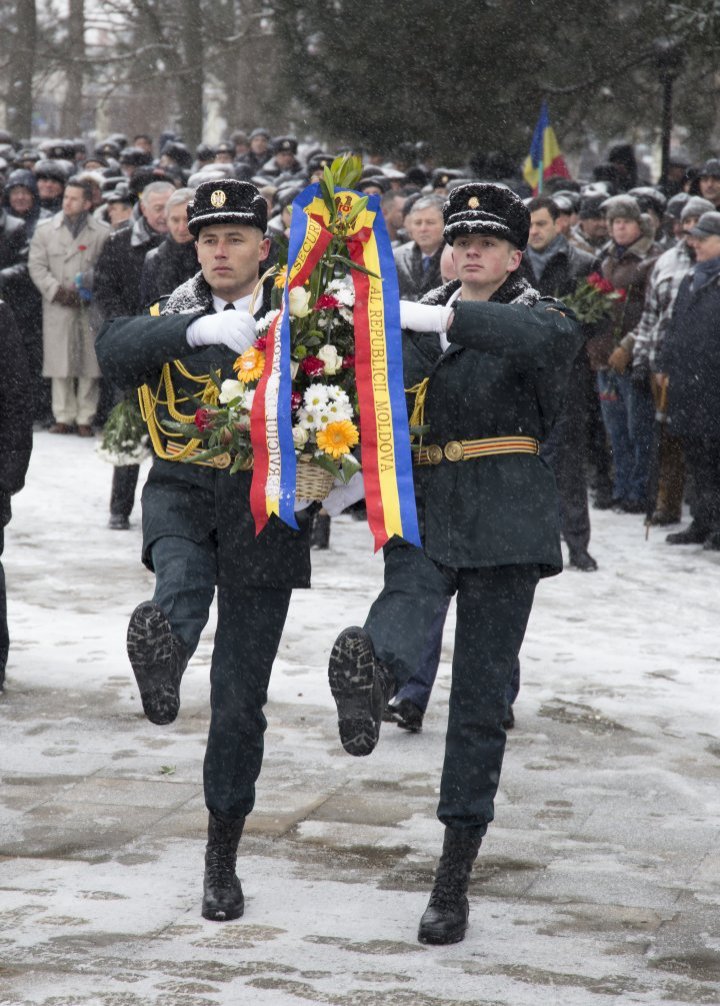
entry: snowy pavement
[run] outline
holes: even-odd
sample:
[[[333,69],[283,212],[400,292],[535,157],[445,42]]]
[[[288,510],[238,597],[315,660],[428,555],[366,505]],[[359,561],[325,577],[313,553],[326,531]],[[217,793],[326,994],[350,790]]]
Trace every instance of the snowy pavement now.
[[[332,1006],[588,1006],[720,1003],[720,556],[695,547],[669,548],[660,529],[645,542],[641,518],[594,511],[591,550],[601,566],[596,574],[569,572],[541,583],[522,655],[523,685],[507,750],[495,820],[482,847],[471,885],[471,925],[465,942],[448,948],[426,948],[415,941],[443,834],[434,813],[442,757],[452,640],[450,615],[441,671],[422,734],[410,735],[386,723],[378,750],[368,759],[351,759],[340,747],[324,668],[337,629],[362,620],[382,578],[367,529],[346,516],[334,522],[330,551],[314,554],[313,591],[296,592],[271,684],[265,762],[238,863],[247,901],[244,919],[225,924],[205,922],[199,915],[205,822],[200,776],[207,724],[211,624],[186,674],[180,716],[170,728],[154,727],[144,719],[124,650],[126,619],[136,603],[151,594],[152,578],[139,563],[140,533],[106,530],[111,469],[95,458],[92,442],[38,433],[26,489],[16,499],[5,552],[12,645],[6,690],[0,698],[0,1004],[57,1006],[183,1006],[321,1004]]]

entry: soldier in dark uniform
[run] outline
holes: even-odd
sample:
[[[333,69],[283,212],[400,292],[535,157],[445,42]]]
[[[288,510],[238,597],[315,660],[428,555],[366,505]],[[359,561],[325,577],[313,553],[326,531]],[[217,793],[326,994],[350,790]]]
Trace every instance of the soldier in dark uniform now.
[[[415,484],[423,550],[394,537],[385,548],[385,587],[371,609],[364,628],[344,629],[333,647],[328,670],[343,746],[351,755],[369,755],[378,741],[383,704],[413,675],[427,638],[417,627],[430,624],[451,594],[457,594],[457,620],[447,738],[438,814],[445,827],[444,845],[431,898],[418,932],[421,943],[451,943],[463,939],[468,919],[467,890],[470,872],[492,814],[505,745],[506,689],[521,646],[537,581],[562,570],[557,493],[553,474],[538,452],[560,409],[572,361],[582,342],[580,327],[559,301],[543,297],[516,274],[529,233],[529,213],[515,193],[496,185],[475,183],[455,188],[443,208],[445,240],[451,244],[458,279],[437,290],[433,305],[401,302],[404,348],[405,385],[416,395],[411,423],[429,427],[416,454]]]
[[[126,389],[141,386],[156,456],[142,496],[143,522],[143,561],[156,575],[155,597],[134,610],[128,630],[128,652],[147,717],[156,724],[171,723],[178,714],[180,678],[197,645],[217,586],[218,614],[211,668],[211,720],[204,766],[204,787],[209,816],[202,915],[211,920],[238,918],[244,911],[243,892],[235,872],[237,850],[246,816],[251,812],[262,759],[267,687],[293,588],[309,586],[308,518],[303,511],[297,514],[300,530],[294,531],[274,517],[257,538],[249,503],[251,471],[228,474],[229,456],[215,458],[213,463],[177,463],[182,456],[200,452],[183,438],[165,432],[165,422],[174,415],[194,416],[190,396],[212,401],[211,367],[224,379],[233,379],[232,362],[255,340],[255,324],[248,308],[261,263],[268,255],[267,204],[252,183],[223,178],[202,183],[188,207],[189,228],[195,237],[202,272],[179,287],[163,305],[150,309],[160,317],[119,318],[105,325],[97,339],[97,355],[106,378]]]

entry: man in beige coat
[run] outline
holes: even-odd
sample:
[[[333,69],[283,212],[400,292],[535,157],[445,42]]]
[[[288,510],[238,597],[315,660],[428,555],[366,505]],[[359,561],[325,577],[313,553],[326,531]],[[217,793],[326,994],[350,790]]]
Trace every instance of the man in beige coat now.
[[[111,228],[92,217],[92,192],[84,182],[71,179],[65,189],[62,211],[39,224],[30,245],[29,272],[43,299],[43,376],[51,378],[54,424],[49,431],[56,433],[71,433],[75,427],[80,436],[92,436],[92,423],[99,399],[100,375],[88,321],[88,312],[93,268]]]

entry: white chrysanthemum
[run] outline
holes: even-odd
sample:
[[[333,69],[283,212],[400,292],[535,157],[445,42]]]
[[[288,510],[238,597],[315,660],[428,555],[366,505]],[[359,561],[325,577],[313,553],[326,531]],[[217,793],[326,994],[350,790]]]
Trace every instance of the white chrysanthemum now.
[[[329,283],[326,292],[336,298],[343,306],[353,308],[355,301],[355,290],[351,279],[347,278],[343,279],[336,279]]]
[[[267,331],[275,318],[281,313],[276,309],[270,311],[261,318],[256,321],[256,333],[260,334]]]
[[[342,403],[348,403],[349,399],[347,394],[340,386],[334,385],[328,385],[326,388],[329,400]]]
[[[316,409],[325,405],[328,401],[328,390],[326,386],[320,384],[314,383],[307,388],[304,394],[303,403],[307,409]]]
[[[353,420],[353,410],[351,405],[347,402],[331,401],[326,407],[327,414],[331,417],[331,421]]]
[[[342,306],[338,311],[341,318],[348,324],[352,325],[354,320],[353,312]]]
[[[313,431],[317,428],[316,415],[315,411],[309,410],[305,408],[301,408],[298,412],[298,425],[302,428],[308,431]]]

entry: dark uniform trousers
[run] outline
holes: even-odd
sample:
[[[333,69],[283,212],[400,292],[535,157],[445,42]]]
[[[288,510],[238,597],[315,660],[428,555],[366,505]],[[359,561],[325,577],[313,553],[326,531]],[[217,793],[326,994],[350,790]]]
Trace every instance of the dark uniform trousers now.
[[[391,669],[400,688],[411,678],[422,656],[428,635],[420,629],[429,625],[451,596],[457,593],[457,616],[445,756],[437,815],[444,824],[457,827],[480,826],[486,828],[494,816],[494,799],[499,781],[507,734],[501,724],[507,710],[507,693],[527,625],[540,570],[532,564],[455,569],[432,561],[422,550],[395,541],[385,548],[385,587],[370,609],[365,627],[372,640],[377,657]]]
[[[179,536],[161,536],[151,546],[152,562],[156,576],[154,600],[166,614],[174,632],[186,646],[191,657],[206,623],[217,584],[218,614],[211,668],[211,718],[204,767],[204,786],[206,805],[211,812],[222,818],[243,818],[253,810],[256,783],[261,768],[266,720],[263,712],[272,665],[278,649],[291,597],[291,589],[247,587],[238,582],[237,564],[231,569],[224,568],[222,551],[218,549],[216,535],[212,535],[198,542]]]

